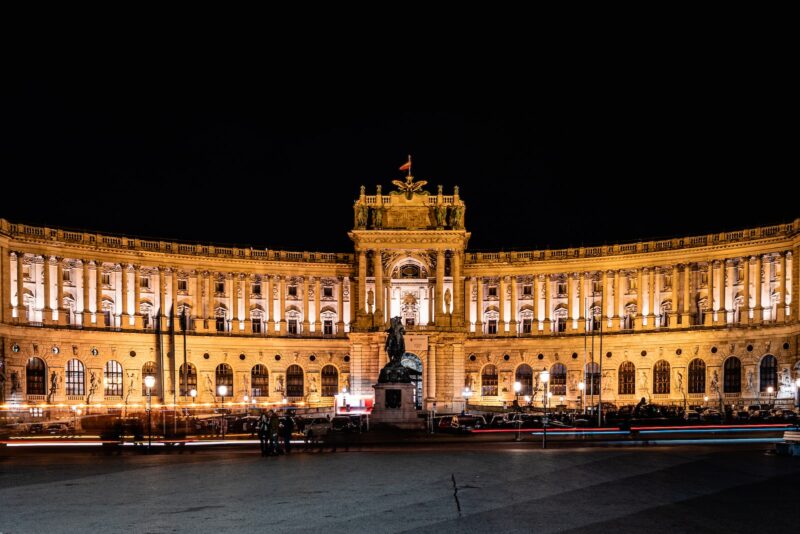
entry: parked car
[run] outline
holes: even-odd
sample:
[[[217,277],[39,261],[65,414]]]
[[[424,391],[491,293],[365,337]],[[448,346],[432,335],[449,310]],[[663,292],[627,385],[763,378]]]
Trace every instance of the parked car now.
[[[303,434],[307,442],[312,442],[326,435],[331,428],[331,419],[324,417],[315,417],[308,419],[304,419],[302,427],[303,427]]]

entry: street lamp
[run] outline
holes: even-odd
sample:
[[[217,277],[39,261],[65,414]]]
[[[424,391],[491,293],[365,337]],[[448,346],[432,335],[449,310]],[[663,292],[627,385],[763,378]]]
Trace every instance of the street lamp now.
[[[550,395],[548,381],[549,383],[550,374],[545,367],[540,373],[540,379],[541,383],[545,386],[544,405],[543,430],[543,437],[542,448],[546,448],[547,430],[547,402]]]
[[[194,388],[192,388],[189,393],[190,393],[190,397],[191,395],[193,405],[194,405],[195,399],[197,396],[198,391]]]
[[[221,398],[221,413],[222,417],[220,423],[221,431],[222,435],[222,439],[225,439],[226,423],[224,408],[224,399],[228,391],[228,386],[223,384],[218,386],[217,390],[218,394]]]
[[[519,395],[522,389],[522,385],[520,381],[515,381],[513,386],[516,398],[515,402],[517,410],[519,410]],[[517,434],[516,441],[521,441],[521,430],[522,418],[520,414],[517,414]]]
[[[584,414],[585,415],[584,392],[585,388],[585,384],[582,380],[578,385],[578,388],[580,392],[581,404],[581,410]]]
[[[341,391],[341,395],[342,400],[341,405],[342,403],[343,412],[348,412],[347,407],[346,397],[347,393],[347,388],[343,387]]]
[[[151,414],[151,390],[154,386],[156,381],[155,376],[147,375],[144,379],[144,383],[147,390],[147,406],[146,408],[148,424],[148,454],[151,450],[152,433]]]
[[[465,411],[466,411],[470,399],[473,394],[473,393],[469,386],[466,386],[463,391],[462,394],[465,400]]]
[[[774,390],[773,386],[768,386],[767,390],[768,396],[770,402],[770,406],[772,409],[773,405],[772,397]]]
[[[529,395],[525,395],[524,398],[525,403],[526,402],[527,409],[529,412],[530,408],[531,400],[531,396]]]

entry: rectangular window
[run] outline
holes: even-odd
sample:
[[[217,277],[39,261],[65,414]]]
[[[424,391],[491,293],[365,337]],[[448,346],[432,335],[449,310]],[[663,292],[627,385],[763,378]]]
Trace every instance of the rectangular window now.
[[[672,283],[672,278],[671,274],[664,274],[663,277],[663,289],[667,290],[671,289]]]
[[[333,324],[332,320],[325,320],[323,324],[324,329],[323,331],[324,335],[333,335]]]
[[[261,327],[262,323],[260,319],[258,318],[253,318],[252,323],[252,333],[256,334],[260,334],[262,329]]]
[[[707,287],[708,278],[707,273],[708,272],[701,272],[700,275],[700,286],[703,287]]]
[[[111,311],[107,310],[103,312],[104,318],[104,323],[106,327],[110,327],[113,326],[112,320],[112,316]]]
[[[291,319],[289,320],[288,321],[288,333],[291,334],[297,334],[298,332],[298,327],[297,320],[295,319]]]
[[[487,328],[487,333],[490,334],[496,334],[497,332],[497,320],[493,319],[492,319],[488,321]]]
[[[488,289],[488,296],[492,297],[496,297],[498,295],[497,286],[489,286]]]
[[[557,332],[562,333],[566,331],[567,322],[567,318],[557,318]]]
[[[62,281],[66,283],[71,283],[72,279],[71,274],[71,269],[67,268],[65,268],[62,272]]]
[[[409,317],[405,319],[405,324],[408,326],[414,326],[415,322],[415,320],[413,317]]]
[[[219,281],[215,283],[215,292],[218,294],[224,294],[225,292],[225,282],[223,281]]]
[[[30,267],[28,266],[24,266],[23,269],[23,278],[27,280],[31,279],[30,278]]]
[[[532,333],[532,320],[527,318],[523,319],[522,329],[522,333],[524,334],[528,334]]]
[[[532,296],[532,292],[533,290],[532,285],[528,284],[522,286],[522,292],[523,296]]]
[[[323,297],[333,297],[333,287],[331,286],[327,286],[323,288]]]
[[[216,331],[219,332],[226,332],[225,325],[226,322],[224,317],[217,317],[216,320]]]
[[[110,286],[111,284],[111,277],[110,273],[102,273],[101,276],[101,284],[104,286]]]
[[[141,276],[140,279],[140,288],[145,289],[149,289],[150,287],[150,280],[149,276]]]
[[[628,292],[635,292],[637,289],[637,283],[638,281],[636,277],[630,276],[632,277],[628,277],[627,281],[628,287]]]
[[[736,275],[735,283],[742,283],[742,282],[744,278],[744,268],[741,264],[736,267],[735,271]]]
[[[288,287],[288,295],[291,297],[297,297],[298,292],[297,290],[297,286],[296,286],[293,285]]]
[[[252,294],[255,295],[261,295],[261,283],[259,282],[254,282],[252,286]]]
[[[557,285],[557,295],[562,296],[566,295],[567,291],[567,283],[565,282],[558,282]]]
[[[178,291],[182,291],[184,292],[188,290],[188,281],[185,279],[179,279],[178,282]]]
[[[597,294],[602,293],[602,281],[598,280],[596,280],[592,282],[592,287],[593,293]]]

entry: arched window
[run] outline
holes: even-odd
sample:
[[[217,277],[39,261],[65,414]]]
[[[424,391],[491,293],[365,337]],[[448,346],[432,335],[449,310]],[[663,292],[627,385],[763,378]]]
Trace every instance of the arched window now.
[[[223,385],[227,386],[227,391],[225,396],[233,396],[233,371],[230,365],[222,363],[217,366],[215,373],[216,382],[215,383],[215,395],[219,395],[219,386]]]
[[[104,367],[104,394],[106,397],[113,396],[123,396],[123,369],[121,364],[117,361],[111,360],[106,363]]]
[[[304,373],[302,368],[298,365],[290,365],[287,370],[286,375],[287,379],[286,390],[286,397],[304,397]]]
[[[26,367],[26,391],[28,395],[46,395],[46,370],[44,362],[41,358],[33,357],[28,360]]]
[[[631,361],[627,361],[620,364],[618,375],[618,393],[621,395],[631,395],[635,394],[635,366]]]
[[[701,359],[695,359],[690,362],[688,369],[688,393],[705,393],[706,383],[706,367],[705,362]]]
[[[741,361],[736,357],[732,356],[725,360],[724,367],[724,378],[723,391],[726,393],[741,393]]]
[[[520,382],[521,386],[520,395],[533,395],[533,372],[531,367],[525,363],[516,368],[515,381]]]
[[[191,395],[191,391],[193,388],[197,392],[197,372],[195,366],[190,363],[186,364],[182,364],[179,371],[180,375],[179,379],[180,381],[180,395],[185,397]]]
[[[777,378],[777,359],[772,355],[768,354],[762,358],[760,365],[760,393],[766,393],[769,386],[773,387],[773,392],[777,392],[778,387]]]
[[[66,395],[85,395],[85,368],[81,361],[76,359],[72,359],[67,362],[66,369]]]
[[[264,364],[256,364],[251,371],[251,397],[265,397],[269,396],[269,379],[268,370]]]
[[[483,369],[481,375],[481,396],[498,396],[498,376],[496,367],[493,365],[486,365]]]
[[[586,363],[586,379],[585,390],[587,395],[596,395],[600,394],[600,373],[599,364],[595,362]]]
[[[551,367],[548,388],[550,393],[554,396],[565,396],[566,392],[567,370],[565,365],[561,363],[556,363]]]
[[[158,379],[157,367],[155,362],[150,361],[145,363],[142,368],[141,378],[142,380],[142,396],[147,396],[147,388],[144,381],[145,377],[150,376],[156,377],[156,381],[154,386],[151,390],[151,395],[158,396],[158,392],[160,384],[160,382]]]
[[[654,366],[653,393],[656,394],[670,394],[670,366],[668,362],[664,360],[657,361]]]
[[[322,368],[321,374],[322,386],[321,396],[325,397],[332,397],[338,393],[338,371],[336,367],[332,365],[327,365]]]

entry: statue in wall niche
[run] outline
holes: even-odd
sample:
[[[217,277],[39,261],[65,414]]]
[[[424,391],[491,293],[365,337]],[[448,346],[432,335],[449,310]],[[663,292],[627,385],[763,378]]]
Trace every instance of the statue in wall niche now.
[[[713,393],[720,393],[719,386],[719,380],[718,371],[714,369],[713,373],[712,378],[710,385],[710,391]]]
[[[783,368],[781,372],[780,385],[780,391],[783,393],[791,393],[793,385],[791,381],[790,370],[787,368]]]
[[[13,396],[21,390],[20,386],[19,375],[17,371],[12,371],[10,376],[11,380],[11,395]]]
[[[444,292],[444,297],[445,307],[448,313],[450,313],[451,307],[451,302],[452,298],[450,289],[449,288]]]
[[[683,388],[683,378],[684,380],[683,374],[679,369],[677,372],[677,390],[679,393],[683,393],[684,389]]]
[[[747,382],[746,387],[748,391],[753,392],[755,387],[754,384],[754,373],[752,369],[750,369],[747,373]]]
[[[373,227],[377,229],[382,227],[383,209],[378,207],[371,208],[372,216],[372,223]]]
[[[316,393],[317,391],[317,381],[316,376],[312,374],[310,377],[309,388],[309,393]]]
[[[449,222],[450,226],[456,229],[461,227],[461,221],[463,214],[463,206],[457,205],[451,209],[450,214],[450,218]]]
[[[436,224],[438,228],[444,226],[446,217],[446,207],[443,205],[437,205],[435,213],[436,219]]]
[[[89,404],[92,398],[96,392],[98,384],[96,373],[92,370],[90,370],[90,377],[88,393],[86,403]]]
[[[278,375],[276,379],[276,387],[275,391],[281,393],[284,391],[284,380],[282,375]]]
[[[361,229],[365,228],[367,221],[367,205],[360,203],[356,203],[356,224],[357,228]]]
[[[374,293],[372,289],[369,289],[367,293],[367,303],[368,307],[371,307],[374,303]]]

